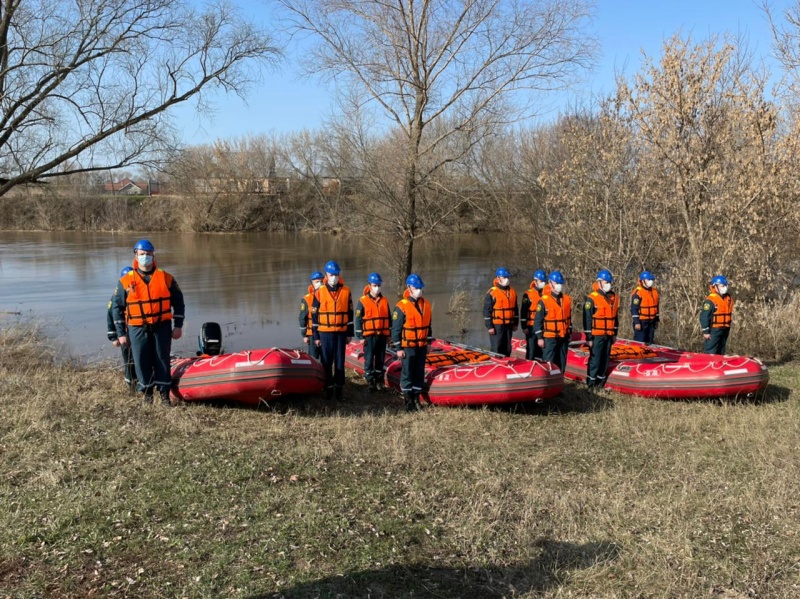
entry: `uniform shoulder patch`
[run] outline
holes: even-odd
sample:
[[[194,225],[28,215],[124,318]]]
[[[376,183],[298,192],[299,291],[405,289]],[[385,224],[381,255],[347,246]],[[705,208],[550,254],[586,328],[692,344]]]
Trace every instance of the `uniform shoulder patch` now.
[[[634,305],[638,305],[640,303],[640,299],[638,297],[634,299],[633,302]]]
[[[312,313],[316,313],[318,309],[319,308],[313,307],[312,306],[312,310],[311,308]]]
[[[361,315],[361,311],[359,308],[356,312],[356,316],[360,316]]]
[[[301,310],[306,310],[306,306],[305,302],[301,302]]]
[[[585,309],[591,309],[593,304],[592,303],[591,301],[587,301],[586,303],[585,301]]]
[[[108,309],[111,309],[112,305],[112,301],[109,301],[108,305]]]
[[[703,310],[705,311],[709,311],[711,307],[709,302],[704,302],[703,306]]]
[[[394,311],[392,315],[392,319],[395,320],[399,319],[398,318],[398,312],[396,311]]]
[[[542,305],[540,304],[538,304],[536,310],[537,312],[541,312],[542,310]]]

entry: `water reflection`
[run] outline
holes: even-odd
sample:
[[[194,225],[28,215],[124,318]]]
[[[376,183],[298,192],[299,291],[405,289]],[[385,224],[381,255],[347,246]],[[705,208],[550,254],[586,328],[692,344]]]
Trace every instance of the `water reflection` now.
[[[334,259],[342,266],[344,278],[357,298],[361,293],[369,272],[384,270],[384,292],[393,305],[397,291],[388,270],[371,258],[371,246],[362,238],[280,233],[227,235],[158,233],[149,234],[0,232],[0,312],[22,312],[24,316],[44,320],[47,332],[63,340],[72,353],[91,360],[117,356],[106,340],[105,312],[120,269],[133,261],[132,246],[141,236],[155,243],[157,264],[174,275],[185,293],[187,318],[183,338],[174,345],[176,353],[189,354],[195,350],[201,324],[210,320],[221,322],[226,335],[225,348],[231,350],[269,346],[300,347],[297,313],[311,272],[321,268],[327,260]],[[458,330],[447,312],[449,297],[456,285],[473,293],[473,303],[466,343],[487,345],[480,311],[483,295],[491,283],[493,270],[501,263],[513,266],[488,237],[470,235],[449,237],[418,246],[418,269],[426,283],[426,296],[434,306],[434,333],[440,337],[454,337]],[[520,291],[529,283],[528,267],[514,283]]]

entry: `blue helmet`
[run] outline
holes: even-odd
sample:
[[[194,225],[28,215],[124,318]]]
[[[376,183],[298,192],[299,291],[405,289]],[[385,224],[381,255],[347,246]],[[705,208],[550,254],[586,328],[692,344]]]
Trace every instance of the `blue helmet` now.
[[[133,270],[133,268],[129,266],[125,266],[127,267],[122,268],[120,272],[120,278],[124,277],[127,273]]]
[[[653,274],[649,271],[642,271],[639,276],[639,280],[654,280],[655,278]]]
[[[547,276],[544,270],[538,269],[540,270],[535,271],[534,276],[533,274],[533,279],[542,281],[546,281],[547,277]]]
[[[727,286],[728,282],[725,276],[721,275],[716,275],[718,276],[713,277],[711,281],[712,286],[713,285],[723,285]]]
[[[496,270],[495,275],[497,277],[503,277],[507,278],[511,276],[509,272],[506,268],[501,267]]]
[[[326,273],[336,275],[340,275],[340,267],[337,262],[333,261],[328,261],[325,265],[324,269]]]
[[[605,269],[601,269],[597,274],[597,280],[605,281],[609,283],[613,283],[613,279],[612,275],[609,270]]]
[[[135,252],[139,250],[154,252],[155,248],[149,240],[145,239],[140,239],[134,246],[133,251]]]
[[[416,274],[411,273],[406,279],[405,283],[418,289],[421,289],[425,287],[425,285],[421,278]]]
[[[317,280],[321,280],[325,278],[322,272],[316,271],[311,274],[309,281]]]
[[[376,285],[381,285],[382,283],[382,279],[379,273],[375,272],[372,272],[368,277],[368,283]]]
[[[565,280],[561,272],[556,270],[551,272],[548,278],[549,281],[559,284],[564,284]]]

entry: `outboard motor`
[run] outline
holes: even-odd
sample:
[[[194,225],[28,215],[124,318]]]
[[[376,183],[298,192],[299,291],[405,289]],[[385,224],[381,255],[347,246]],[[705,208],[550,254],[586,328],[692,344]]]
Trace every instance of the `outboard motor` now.
[[[199,337],[199,348],[198,355],[207,355],[214,356],[222,353],[222,333],[220,325],[215,322],[204,322],[201,328],[201,334]]]

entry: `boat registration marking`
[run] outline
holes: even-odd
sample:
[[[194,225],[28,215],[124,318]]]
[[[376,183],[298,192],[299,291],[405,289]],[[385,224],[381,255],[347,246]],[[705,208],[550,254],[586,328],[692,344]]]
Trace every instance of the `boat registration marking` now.
[[[311,364],[311,360],[301,359],[292,359],[291,362],[293,364]]]
[[[625,371],[616,370],[611,372],[609,376],[620,376],[629,377],[631,372]]]
[[[515,374],[510,374],[506,375],[506,379],[518,379],[527,378],[531,375],[530,374],[520,373],[513,373]]]
[[[556,375],[561,374],[561,370],[559,369],[553,369],[555,370],[550,370],[549,373],[551,375]]]
[[[724,375],[728,375],[743,374],[748,372],[746,368],[742,368],[740,369],[728,370],[723,372]]]

